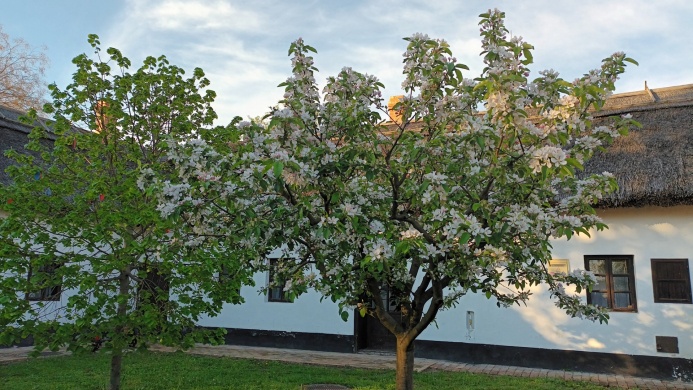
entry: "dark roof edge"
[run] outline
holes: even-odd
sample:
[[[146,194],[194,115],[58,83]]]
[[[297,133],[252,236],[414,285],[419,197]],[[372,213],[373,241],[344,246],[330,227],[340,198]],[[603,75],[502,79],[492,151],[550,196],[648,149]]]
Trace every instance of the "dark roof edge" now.
[[[37,121],[32,125],[27,125],[18,119],[27,113],[16,109],[1,105],[0,106],[0,127],[6,128],[29,135],[35,126],[43,126],[44,128],[48,127],[48,123],[49,119],[39,117]],[[57,139],[56,135],[49,131],[46,131],[46,138],[53,140]]]
[[[650,111],[660,109],[693,106],[693,101],[687,101],[685,102],[659,103],[655,103],[646,105],[635,105],[620,107],[616,109],[602,110],[594,112],[594,117],[606,117],[614,115],[623,114],[633,112],[637,112]]]

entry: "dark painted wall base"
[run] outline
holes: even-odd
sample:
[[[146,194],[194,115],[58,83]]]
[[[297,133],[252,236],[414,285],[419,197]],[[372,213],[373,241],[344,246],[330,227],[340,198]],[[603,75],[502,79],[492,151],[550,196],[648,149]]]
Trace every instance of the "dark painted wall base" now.
[[[478,364],[491,364],[574,371],[624,375],[671,380],[693,381],[693,359],[620,354],[533,348],[437,341],[417,340],[415,352],[416,357],[441,359],[459,362]]]
[[[671,380],[679,380],[693,383],[693,359],[575,351],[478,344],[469,343],[416,340],[415,353],[416,357],[437,359],[476,364],[491,364],[562,370],[624,375]],[[321,334],[245,329],[227,329],[226,344],[339,352],[354,352],[356,341],[355,336],[345,335]]]
[[[226,328],[227,332],[225,339],[226,344],[295,349],[348,353],[355,352],[354,336],[350,335],[344,335],[313,333],[290,332],[282,331]]]
[[[0,345],[0,348],[5,348],[24,347],[33,346],[34,342],[32,336],[28,336],[17,343],[9,345]]]

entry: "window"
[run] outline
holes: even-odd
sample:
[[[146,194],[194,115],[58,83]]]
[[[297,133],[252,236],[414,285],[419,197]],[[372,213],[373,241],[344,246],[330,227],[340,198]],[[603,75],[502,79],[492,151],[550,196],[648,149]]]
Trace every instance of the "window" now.
[[[688,259],[651,259],[651,264],[654,294],[654,303],[685,303],[689,304],[693,303],[691,293],[691,283],[688,263]]]
[[[587,293],[587,302],[614,311],[636,312],[637,310],[634,278],[633,255],[589,255],[585,257],[585,268],[593,273],[597,279],[592,291]]]
[[[278,279],[276,273],[276,269],[278,266],[278,261],[281,259],[272,258],[274,259],[269,259],[270,264],[269,275],[269,280],[267,293],[268,295],[268,301],[273,302],[291,302],[284,289],[286,283],[285,280]]]
[[[388,312],[393,313],[401,311],[401,307],[400,302],[398,296],[399,290],[393,289],[387,284],[383,283],[380,288],[380,299],[384,307]],[[371,300],[370,305],[371,308],[374,309],[376,304],[374,300]]]
[[[34,291],[31,291],[26,294],[26,299],[32,301],[56,301],[60,299],[61,289],[61,283],[56,276],[56,271],[59,265],[51,265],[49,266],[40,266],[36,272],[30,268],[27,278],[31,285],[40,288]]]

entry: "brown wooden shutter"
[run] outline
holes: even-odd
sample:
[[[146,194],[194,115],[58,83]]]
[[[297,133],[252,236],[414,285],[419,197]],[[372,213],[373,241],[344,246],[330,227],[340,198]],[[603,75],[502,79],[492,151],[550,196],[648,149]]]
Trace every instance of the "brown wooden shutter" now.
[[[692,303],[691,286],[688,259],[651,259],[652,272],[654,295],[654,302],[659,303]]]

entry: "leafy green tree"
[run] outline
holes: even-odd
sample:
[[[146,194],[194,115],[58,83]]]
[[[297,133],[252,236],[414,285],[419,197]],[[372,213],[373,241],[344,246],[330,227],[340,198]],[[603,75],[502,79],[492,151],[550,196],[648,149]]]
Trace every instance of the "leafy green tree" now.
[[[112,354],[110,387],[119,390],[123,352],[129,347],[158,343],[189,348],[195,342],[218,342],[221,332],[195,329],[199,316],[218,313],[224,302],[239,302],[238,287],[244,277],[235,260],[200,246],[185,245],[190,238],[177,224],[161,218],[156,197],[143,190],[139,180],[142,169],[164,181],[178,174],[165,157],[170,145],[190,140],[201,129],[209,128],[216,116],[210,105],[215,96],[202,70],[196,67],[191,77],[185,78],[183,69],[169,63],[165,57],[147,57],[140,68],[131,73],[131,62],[115,48],[108,48],[106,60],[102,60],[98,37],[92,34],[88,39],[95,52],[96,60],[82,54],[73,60],[77,68],[72,83],[63,90],[51,85],[53,103],[43,108],[56,119],[48,128],[37,127],[31,134],[29,148],[34,154],[8,153],[18,164],[9,169],[14,184],[2,189],[2,208],[8,214],[0,223],[0,344],[9,344],[32,335],[37,350],[65,347],[74,352],[90,350],[96,340]],[[51,131],[56,138],[50,148],[40,141]],[[220,269],[231,277],[218,278]]]
[[[570,83],[553,71],[539,72],[539,78],[529,79],[533,46],[507,33],[502,12],[496,10],[480,15],[484,70],[476,79],[462,77],[467,67],[456,62],[447,43],[419,33],[409,38],[404,58],[404,99],[394,107],[402,117],[384,125],[380,113],[388,113],[377,78],[346,68],[328,80],[321,96],[315,81],[314,49],[299,39],[290,46],[294,75],[281,85],[285,90],[284,98],[268,118],[269,124],[235,121],[222,141],[201,139],[187,145],[176,145],[168,151],[180,174],[180,182],[161,183],[162,213],[183,218],[200,232],[217,237],[221,246],[243,251],[249,265],[267,270],[266,252],[280,248],[284,254],[274,270],[288,295],[298,295],[311,287],[338,303],[344,320],[351,310],[377,318],[396,338],[398,390],[411,389],[415,341],[441,310],[455,305],[467,293],[481,293],[502,307],[527,301],[531,286],[546,282],[557,305],[572,315],[606,322],[608,315],[576,294],[593,286],[592,275],[580,270],[567,275],[550,275],[545,265],[551,258],[550,240],[605,227],[591,206],[616,186],[610,174],[578,176],[584,162],[627,129],[632,120],[618,117],[610,126],[594,126],[590,109],[600,109],[630,59],[620,52],[604,60],[601,67]],[[394,298],[399,314],[393,315],[380,298],[385,290]]]

